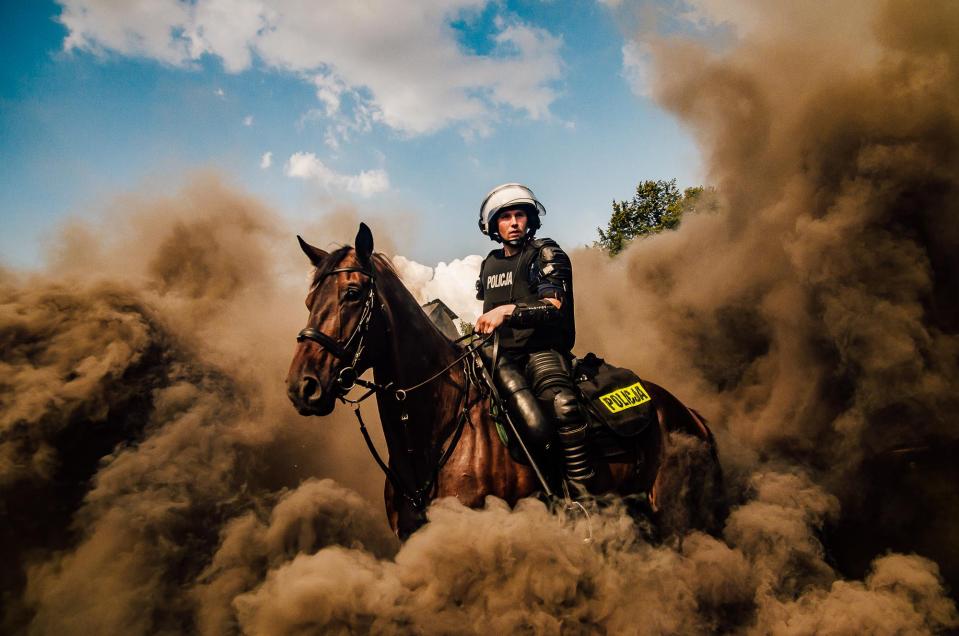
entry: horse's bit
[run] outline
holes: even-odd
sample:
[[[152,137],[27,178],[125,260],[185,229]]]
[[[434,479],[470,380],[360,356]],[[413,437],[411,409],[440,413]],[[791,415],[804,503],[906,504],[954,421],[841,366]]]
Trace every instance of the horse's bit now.
[[[345,267],[333,269],[323,274],[320,280],[337,273],[356,272],[367,276],[370,280],[369,290],[362,311],[359,321],[347,340],[342,344],[337,340],[313,327],[307,327],[301,330],[297,336],[297,341],[311,340],[321,345],[335,357],[339,360],[345,362],[349,360],[348,365],[339,369],[336,375],[336,381],[340,391],[344,395],[357,384],[364,386],[371,384],[359,379],[356,367],[360,360],[364,349],[364,341],[373,313],[373,305],[375,298],[375,277],[371,271],[357,267]],[[355,340],[355,350],[351,354],[350,349]]]

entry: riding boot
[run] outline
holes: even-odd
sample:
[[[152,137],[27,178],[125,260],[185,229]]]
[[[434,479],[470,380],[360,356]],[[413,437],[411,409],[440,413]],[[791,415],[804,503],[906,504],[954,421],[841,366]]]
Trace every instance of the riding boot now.
[[[581,409],[575,394],[567,389],[562,389],[554,396],[554,406],[559,424],[558,435],[564,457],[567,477],[574,482],[585,485],[596,475],[587,444],[588,424],[583,417]]]

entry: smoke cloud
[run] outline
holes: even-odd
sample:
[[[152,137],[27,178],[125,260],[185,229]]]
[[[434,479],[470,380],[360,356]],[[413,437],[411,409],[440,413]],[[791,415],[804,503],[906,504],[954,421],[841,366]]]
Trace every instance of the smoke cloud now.
[[[183,592],[205,581],[222,537],[246,513],[275,519],[295,501],[322,499],[314,487],[299,486],[306,478],[327,476],[374,499],[383,484],[344,426],[351,423],[344,413],[317,425],[291,413],[283,381],[294,338],[305,317],[302,302],[307,275],[289,232],[278,232],[279,220],[256,202],[205,174],[175,197],[123,197],[96,223],[74,223],[52,242],[51,265],[46,273],[7,274],[0,283],[0,405],[0,500],[3,516],[3,632],[68,633],[81,629],[96,633],[189,632],[216,609],[192,599],[211,596]],[[318,488],[355,508],[357,495],[327,481]],[[379,543],[369,538],[371,549],[393,539],[381,522]],[[347,544],[360,546],[362,538],[353,536]]]
[[[830,556],[846,575],[865,576],[872,558],[888,549],[918,552],[940,563],[953,587],[959,584],[959,553],[953,537],[959,524],[959,501],[952,486],[959,477],[950,458],[959,447],[956,413],[959,402],[959,305],[956,301],[959,194],[959,49],[950,33],[959,25],[955,4],[937,1],[919,6],[895,1],[845,4],[833,12],[802,4],[692,2],[685,17],[706,34],[701,40],[641,33],[633,45],[650,54],[643,75],[652,82],[648,90],[697,136],[717,199],[710,210],[685,216],[681,229],[640,240],[612,264],[594,251],[577,255],[577,275],[591,280],[606,274],[618,284],[582,287],[578,303],[597,319],[578,323],[581,348],[617,353],[616,359],[672,389],[709,416],[721,440],[721,456],[734,484],[745,484],[757,465],[804,467],[813,481],[838,498],[843,513],[826,527]],[[732,42],[718,48],[708,29],[717,24],[733,34]]]
[[[434,269],[397,255],[393,260],[397,272],[419,303],[424,304],[438,298],[442,300],[462,320],[473,324],[482,312],[482,301],[476,300],[475,282],[478,277],[483,257],[478,255],[470,255],[460,259],[456,259],[449,263],[440,262]]]
[[[693,533],[670,545],[647,544],[620,500],[601,501],[588,521],[524,500],[514,511],[492,498],[478,511],[446,499],[429,509],[430,523],[401,546],[386,528],[379,476],[344,411],[324,419],[301,419],[287,402],[283,380],[296,333],[303,325],[307,267],[291,236],[350,241],[360,212],[343,208],[314,227],[289,229],[261,203],[206,174],[172,196],[121,196],[98,222],[76,222],[51,241],[50,267],[37,273],[0,272],[0,471],[2,632],[11,633],[217,634],[529,632],[542,633],[938,633],[959,627],[955,602],[957,505],[952,451],[957,448],[957,144],[959,140],[957,9],[947,2],[916,6],[893,2],[835,16],[842,23],[807,39],[804,28],[819,18],[804,4],[790,9],[792,31],[758,3],[735,15],[718,15],[701,2],[698,18],[733,23],[739,39],[718,52],[692,40],[642,35],[642,46],[651,53],[651,93],[698,134],[718,201],[709,211],[687,215],[679,230],[638,241],[616,260],[591,250],[573,254],[577,280],[607,280],[609,285],[577,285],[579,352],[594,350],[667,387],[708,416],[717,434],[733,507],[720,537]],[[400,267],[418,294],[445,294],[471,265],[467,259],[428,274],[409,261]],[[387,234],[411,225],[407,218],[371,223],[380,249]],[[853,55],[843,33],[864,34]]]

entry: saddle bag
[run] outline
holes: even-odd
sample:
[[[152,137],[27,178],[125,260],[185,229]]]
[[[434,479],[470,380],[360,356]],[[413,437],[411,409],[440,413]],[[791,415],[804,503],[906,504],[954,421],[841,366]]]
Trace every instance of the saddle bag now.
[[[629,369],[617,367],[607,363],[592,352],[577,361],[574,370],[574,378],[591,418],[604,425],[619,437],[636,437],[656,421],[656,413],[651,397],[637,375]]]

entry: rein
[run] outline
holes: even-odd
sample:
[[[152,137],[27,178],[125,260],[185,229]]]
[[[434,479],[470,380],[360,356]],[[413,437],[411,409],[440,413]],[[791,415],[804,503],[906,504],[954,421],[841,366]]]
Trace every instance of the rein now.
[[[364,340],[369,330],[376,293],[375,277],[372,271],[357,267],[334,268],[323,274],[320,280],[336,273],[355,272],[366,276],[371,280],[359,322],[344,343],[312,327],[303,328],[297,336],[297,341],[310,340],[320,345],[340,361],[350,361],[336,372],[338,391],[337,397],[341,402],[353,404],[361,432],[373,458],[395,490],[407,500],[415,511],[421,512],[427,507],[429,495],[434,486],[440,470],[445,466],[457,444],[466,423],[469,419],[469,393],[472,386],[478,382],[468,362],[465,366],[466,384],[463,397],[463,407],[449,442],[434,465],[427,480],[418,488],[408,488],[397,473],[384,462],[375,447],[362,418],[360,404],[375,393],[390,393],[398,403],[403,403],[410,393],[427,385],[443,375],[470,356],[475,356],[477,350],[491,338],[493,333],[467,347],[463,353],[433,375],[405,389],[394,389],[392,382],[385,385],[361,379],[356,369],[364,350]],[[408,415],[404,405],[400,414],[408,453],[412,454],[408,433]],[[346,398],[346,393],[357,385],[369,390],[356,400]],[[469,334],[456,340],[455,344],[474,335]],[[432,449],[428,456],[435,456],[436,450]],[[355,351],[349,351],[355,340]]]
[[[425,483],[415,490],[407,488],[398,474],[385,463],[379,454],[369,434],[362,417],[359,403],[353,410],[359,424],[361,433],[373,458],[395,490],[407,500],[415,511],[419,512],[426,509],[429,495],[432,490],[439,473],[450,457],[457,444],[463,429],[469,419],[469,406],[468,399],[464,399],[463,407],[450,440],[437,461]],[[469,384],[464,397],[468,398]],[[435,455],[435,451],[431,451],[430,456]]]

